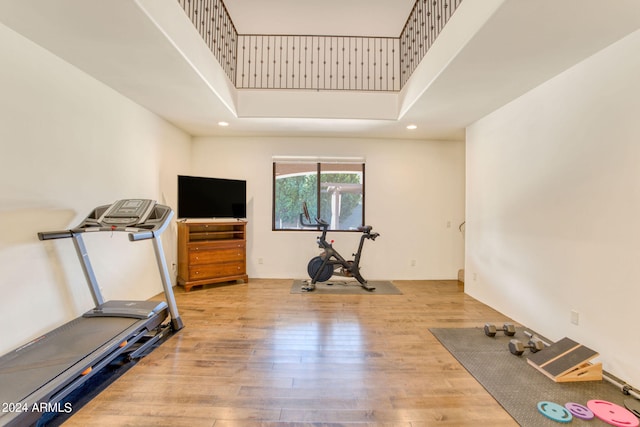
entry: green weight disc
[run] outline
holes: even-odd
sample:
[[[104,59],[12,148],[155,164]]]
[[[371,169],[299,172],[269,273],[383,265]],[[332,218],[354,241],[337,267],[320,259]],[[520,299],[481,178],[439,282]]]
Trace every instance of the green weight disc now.
[[[573,417],[571,413],[564,407],[560,405],[553,402],[542,401],[537,403],[537,407],[540,413],[549,418],[555,421],[563,423],[567,423],[571,421]]]

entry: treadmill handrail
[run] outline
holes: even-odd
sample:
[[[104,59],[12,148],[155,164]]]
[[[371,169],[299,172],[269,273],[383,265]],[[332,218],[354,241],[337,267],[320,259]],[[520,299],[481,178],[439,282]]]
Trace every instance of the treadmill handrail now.
[[[151,231],[141,231],[143,232],[130,233],[129,236],[129,240],[132,241],[137,241],[141,240],[150,239],[154,237],[154,233]]]
[[[43,241],[46,240],[58,239],[67,238],[71,238],[72,234],[71,230],[62,230],[60,231],[38,232],[38,236],[39,240]]]
[[[154,238],[159,236],[165,231],[174,215],[173,210],[169,209],[165,219],[160,225],[154,227],[153,230],[148,230],[131,233],[129,235],[129,241],[135,241]]]
[[[150,239],[157,235],[161,234],[167,226],[151,231],[143,228],[131,227],[123,227],[110,226],[106,227],[76,228],[67,230],[41,232],[37,232],[40,241],[67,238],[72,238],[74,233],[97,232],[129,232],[130,234],[129,240],[134,241]]]

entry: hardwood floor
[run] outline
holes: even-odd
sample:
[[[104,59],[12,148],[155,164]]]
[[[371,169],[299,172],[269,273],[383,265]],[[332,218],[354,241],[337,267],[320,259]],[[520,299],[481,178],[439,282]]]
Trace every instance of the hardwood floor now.
[[[417,427],[439,425],[461,426],[470,425],[512,426],[517,424],[429,332],[430,327],[481,327],[486,321],[501,322],[509,319],[463,293],[456,281],[394,281],[404,295],[334,295],[290,294],[291,280],[251,279],[250,283],[196,288],[186,293],[177,288],[176,299],[186,327],[145,358],[68,420],[64,426],[205,426],[209,427],[306,426],[358,426]]]

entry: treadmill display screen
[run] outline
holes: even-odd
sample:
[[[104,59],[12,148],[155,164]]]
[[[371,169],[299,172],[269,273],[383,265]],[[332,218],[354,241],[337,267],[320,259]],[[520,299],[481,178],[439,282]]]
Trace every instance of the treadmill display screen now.
[[[147,219],[148,215],[155,204],[154,200],[144,199],[124,199],[116,202],[110,207],[106,211],[100,221],[107,224],[129,224],[131,225],[144,222]]]

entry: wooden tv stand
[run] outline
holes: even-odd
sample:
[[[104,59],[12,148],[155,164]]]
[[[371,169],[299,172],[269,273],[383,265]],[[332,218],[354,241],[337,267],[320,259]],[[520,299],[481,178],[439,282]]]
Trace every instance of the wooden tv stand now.
[[[187,292],[194,286],[239,280],[248,282],[248,277],[246,271],[246,221],[228,220],[230,221],[200,221],[178,222],[178,285],[183,286]]]

